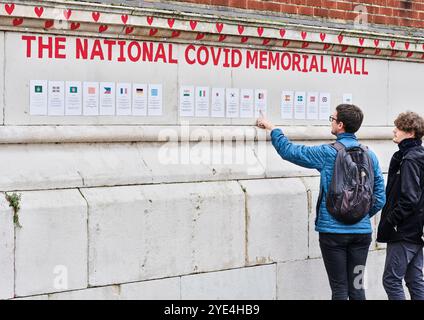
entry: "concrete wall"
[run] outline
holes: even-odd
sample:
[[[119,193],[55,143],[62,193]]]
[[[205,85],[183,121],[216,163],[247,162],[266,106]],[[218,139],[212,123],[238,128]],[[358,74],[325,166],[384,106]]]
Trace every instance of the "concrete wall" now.
[[[77,184],[73,179],[72,168],[65,164],[52,171],[47,170],[48,162],[43,172],[38,171],[43,158],[40,151],[40,161],[25,162],[26,171],[54,184],[43,185],[41,180],[31,185],[39,191],[19,191],[22,195],[20,217],[22,228],[13,227],[11,211],[2,193],[1,211],[4,222],[0,233],[2,246],[7,249],[1,251],[0,262],[2,281],[2,298],[47,299],[329,299],[330,292],[313,225],[315,202],[317,195],[318,173],[311,170],[304,172],[303,177],[295,172],[289,177],[283,176],[289,169],[278,176],[251,178],[245,171],[231,172],[216,179],[212,172],[202,174],[199,182],[179,181],[181,174],[173,173],[165,166],[150,167],[150,162],[146,162],[144,170],[157,178],[152,180],[134,180],[128,172],[118,170],[127,163],[136,162],[141,153],[132,150],[130,144],[125,152],[124,145],[100,144],[96,146],[108,149],[107,161],[103,161],[101,149],[91,161],[95,163],[98,176],[112,179],[120,173],[122,186],[104,186],[108,179],[91,179],[83,174]],[[369,268],[369,298],[385,299],[380,282],[384,263],[384,250],[378,250],[374,241],[370,249]],[[78,162],[85,146],[68,144],[68,163],[81,168],[84,162]],[[16,186],[24,186],[28,178],[15,176]],[[20,148],[30,148],[35,160],[39,145],[27,145]],[[62,153],[61,146],[48,152],[49,157],[54,157],[55,151]],[[276,158],[274,165],[284,167],[288,163]],[[385,159],[379,150],[390,149],[388,145],[383,149],[375,148],[378,155]],[[124,161],[112,161],[114,152]],[[25,168],[20,162],[13,171]],[[151,160],[156,149],[150,148]],[[64,178],[53,181],[56,175]],[[190,172],[198,172],[195,165]]]
[[[0,209],[0,299],[329,299],[330,293],[314,226],[316,201],[318,193],[318,172],[296,166],[280,159],[262,130],[253,128],[256,119],[202,118],[180,118],[178,111],[178,93],[181,85],[268,89],[268,116],[299,143],[310,145],[331,142],[327,121],[282,120],[280,116],[280,96],[282,90],[331,92],[331,108],[342,102],[343,93],[353,93],[353,102],[362,107],[366,114],[361,141],[375,151],[385,173],[395,148],[390,139],[390,128],[397,113],[406,109],[421,111],[421,81],[423,70],[421,40],[410,35],[403,37],[378,33],[367,39],[364,46],[358,44],[359,37],[365,35],[354,30],[346,31],[344,43],[349,53],[343,53],[337,24],[328,29],[267,19],[264,37],[259,35],[257,15],[245,16],[246,32],[252,41],[242,46],[234,14],[226,15],[221,12],[206,15],[155,9],[137,8],[132,10],[98,4],[74,3],[72,22],[82,23],[79,31],[62,28],[63,10],[55,12],[54,1],[46,5],[42,20],[35,16],[33,4],[17,0],[15,14],[25,18],[21,26],[10,26],[14,17],[0,10]],[[163,117],[100,116],[96,117],[34,116],[29,115],[29,80],[53,80],[106,81],[148,83],[162,83],[164,87]],[[184,50],[190,44],[240,48],[242,54],[249,50],[281,51],[285,38],[290,39],[289,52],[322,55],[326,64],[330,64],[331,55],[365,59],[368,75],[313,73],[194,65],[184,64]],[[95,39],[118,39],[172,43],[180,64],[79,60],[72,55],[75,37],[88,37],[91,45]],[[51,59],[27,58],[22,35],[31,34],[39,36],[64,36],[67,40],[68,59]],[[385,299],[381,281],[385,250],[374,241],[369,249],[369,298]],[[14,226],[12,210],[5,199],[5,192],[22,194],[19,216],[22,227]],[[109,27],[108,32],[100,34],[91,13],[99,9]],[[127,35],[122,13],[129,14],[128,24],[136,27],[134,34]],[[184,136],[186,120],[198,126],[192,136]],[[382,58],[374,56],[374,37],[381,40]],[[391,39],[396,39],[400,55],[391,58]],[[323,49],[320,31],[327,32],[329,49]],[[217,31],[216,20],[226,22],[225,33]],[[193,31],[188,21],[199,18],[199,30]],[[193,42],[199,31],[207,33],[205,41]],[[151,27],[160,28],[158,37],[147,36]],[[170,39],[173,30],[183,31],[180,39]],[[46,28],[44,19],[53,19],[55,24],[51,29]],[[156,14],[154,26],[149,25],[146,16]],[[168,18],[176,16],[175,27],[170,27]],[[304,43],[300,33],[308,31],[309,38]],[[404,46],[407,40],[411,42],[411,53]],[[217,41],[219,36],[227,36],[228,42]],[[281,28],[287,28],[286,37],[281,37]],[[262,41],[272,39],[271,45],[265,46]],[[374,228],[378,222],[378,216],[373,221]]]

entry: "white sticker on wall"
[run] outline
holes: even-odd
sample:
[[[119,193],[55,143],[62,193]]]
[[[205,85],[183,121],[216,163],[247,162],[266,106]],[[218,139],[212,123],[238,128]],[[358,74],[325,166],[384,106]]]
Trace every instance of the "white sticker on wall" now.
[[[294,92],[292,91],[283,91],[281,97],[281,118],[284,119],[293,119],[294,107]]]
[[[148,93],[147,86],[146,84],[141,84],[135,83],[134,85],[133,83],[132,100],[132,114],[135,116],[146,116],[147,114]]]
[[[82,86],[81,82],[77,81],[67,81],[65,84],[65,115],[74,116],[80,116],[82,113]]]
[[[209,94],[210,90],[209,87],[196,87],[195,104],[195,113],[196,117],[209,117]]]
[[[118,83],[116,87],[116,114],[122,116],[131,115],[132,113],[131,108],[132,102],[131,95],[132,87],[131,83]]]
[[[240,117],[243,118],[252,118],[254,114],[254,90],[250,89],[241,89],[240,96]]]
[[[295,92],[294,103],[294,113],[295,119],[299,119],[299,120],[307,118],[306,117],[306,93],[304,92]]]
[[[102,115],[110,116],[115,115],[116,99],[115,83],[109,82],[102,82],[99,87],[100,103],[100,109],[99,114]]]
[[[30,115],[47,115],[47,105],[48,89],[46,80],[30,80]]]
[[[84,82],[83,87],[83,115],[90,116],[95,116],[99,115],[99,83],[97,82]]]
[[[322,120],[328,120],[330,115],[331,105],[331,97],[330,93],[320,93],[319,108],[319,119]]]
[[[48,116],[63,116],[65,113],[65,86],[63,81],[48,81]]]
[[[223,88],[212,88],[211,97],[211,117],[225,117],[225,89]]]
[[[180,89],[179,105],[180,113],[180,117],[193,117],[194,115],[194,87],[192,86],[181,86]]]
[[[307,95],[307,107],[306,105],[307,119],[310,120],[317,120],[318,118],[319,112],[318,108],[319,102],[319,96],[318,92],[308,92]]]
[[[267,91],[264,89],[255,89],[255,116],[256,118],[260,116],[260,112],[261,110],[264,117],[267,113]]]
[[[227,88],[226,91],[226,116],[229,118],[238,118],[239,116],[239,89],[235,88]]]
[[[148,101],[148,115],[151,116],[162,116],[163,112],[163,88],[162,84],[150,84],[149,86]]]

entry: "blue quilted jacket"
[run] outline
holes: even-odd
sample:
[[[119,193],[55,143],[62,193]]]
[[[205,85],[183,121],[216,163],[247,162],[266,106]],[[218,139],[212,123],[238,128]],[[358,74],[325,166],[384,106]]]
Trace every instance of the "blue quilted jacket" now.
[[[384,205],[386,200],[383,177],[376,155],[369,149],[369,154],[373,162],[375,176],[374,183],[374,195],[376,200],[374,205],[366,216],[362,220],[355,224],[351,225],[347,225],[337,221],[328,211],[325,203],[327,191],[331,182],[337,151],[331,146],[326,144],[315,146],[307,146],[292,143],[283,133],[281,129],[277,128],[271,131],[272,144],[282,158],[297,165],[311,169],[317,169],[320,173],[320,188],[323,193],[321,203],[317,205],[318,210],[315,225],[315,230],[319,232],[328,233],[345,233],[363,234],[372,232],[370,218],[378,212]],[[351,147],[359,145],[357,138],[354,134],[346,133],[342,133],[337,136],[337,140],[346,147]]]

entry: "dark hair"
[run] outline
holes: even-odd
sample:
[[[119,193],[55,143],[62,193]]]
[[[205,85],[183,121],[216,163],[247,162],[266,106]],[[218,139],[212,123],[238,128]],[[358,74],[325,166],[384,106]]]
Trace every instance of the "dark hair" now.
[[[420,139],[423,137],[424,133],[424,120],[421,116],[414,112],[408,111],[398,115],[397,119],[394,122],[395,126],[399,129],[406,132],[410,133],[414,132],[415,134],[415,138]]]
[[[355,105],[349,104],[341,104],[336,107],[337,115],[337,122],[343,122],[344,126],[345,132],[350,133],[354,133],[358,131],[361,126],[363,119],[363,113],[360,108]]]

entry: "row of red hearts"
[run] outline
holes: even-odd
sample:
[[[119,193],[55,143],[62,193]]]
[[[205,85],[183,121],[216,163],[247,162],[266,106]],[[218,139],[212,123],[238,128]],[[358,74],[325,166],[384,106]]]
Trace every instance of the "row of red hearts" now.
[[[5,10],[8,15],[12,15],[15,9],[15,4],[5,4]],[[44,8],[38,6],[33,8],[35,13],[40,19],[44,12]],[[72,14],[72,9],[63,9],[64,19],[69,20]],[[98,22],[101,16],[101,12],[92,12],[92,17],[94,22]],[[24,22],[23,18],[17,18],[13,20],[13,26],[19,26]],[[216,25],[216,29],[218,33],[222,32],[224,27],[223,23],[218,22]],[[190,26],[193,32],[196,29],[198,21],[190,20]],[[172,29],[176,20],[170,17],[168,20],[168,26]],[[45,28],[51,28],[54,24],[53,20],[49,20],[45,22]],[[76,30],[80,28],[80,23],[71,23],[71,30]],[[121,15],[122,22],[126,25],[130,16],[127,15]],[[98,27],[100,33],[107,31],[108,27],[107,25],[102,25]],[[239,24],[238,29],[239,36],[243,34],[245,27]],[[258,36],[262,36],[264,31],[264,27],[258,27],[257,30]],[[149,25],[153,25],[154,17],[148,16],[146,18]],[[134,27],[126,27],[126,34],[130,34],[134,31]],[[306,39],[307,35],[307,31],[302,31],[301,34],[302,41]],[[286,33],[286,29],[280,29],[280,35],[282,39]],[[181,31],[174,31],[171,37],[177,37],[180,35]],[[323,43],[326,37],[326,33],[320,33],[320,38]],[[344,36],[341,33],[338,37],[338,42],[342,44]],[[360,46],[363,46],[365,39],[361,37],[358,40]],[[392,40],[390,43],[391,48],[394,49],[397,41]],[[409,50],[410,44],[409,42],[404,42],[404,46],[406,50]],[[157,33],[158,29],[151,29],[150,34],[152,36]],[[374,43],[375,47],[378,47],[380,40],[374,38]],[[247,42],[248,37],[243,37],[241,43]],[[198,40],[202,39],[204,35],[201,34],[195,39]],[[263,45],[269,43],[271,39],[265,39]],[[222,35],[219,39],[219,41],[223,41],[226,37]],[[424,44],[421,45],[424,51]],[[324,49],[324,50],[328,49],[329,45]]]

